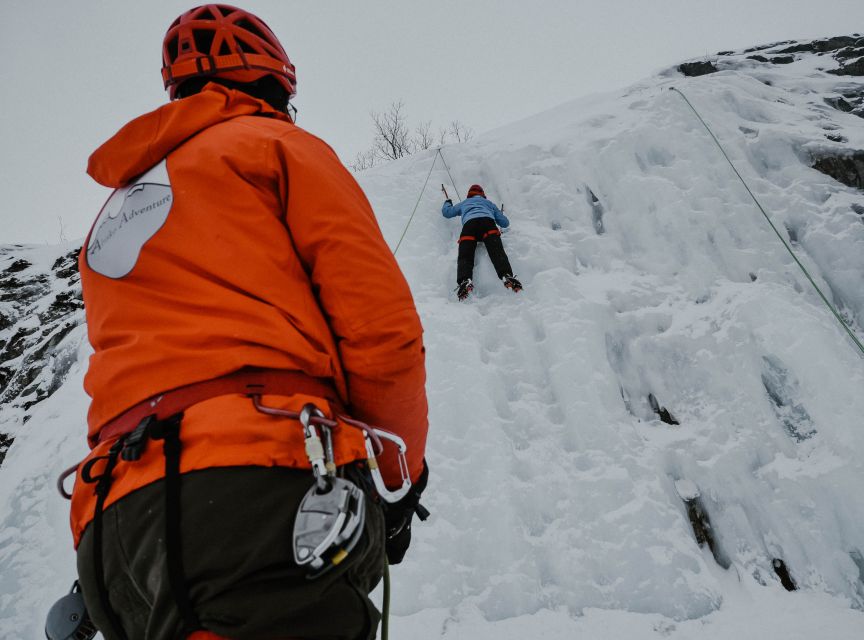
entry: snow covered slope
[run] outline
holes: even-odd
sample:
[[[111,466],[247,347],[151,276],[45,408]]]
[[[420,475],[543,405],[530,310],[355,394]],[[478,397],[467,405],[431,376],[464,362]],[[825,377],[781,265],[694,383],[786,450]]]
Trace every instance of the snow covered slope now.
[[[410,557],[393,571],[393,637],[431,638],[860,638],[864,632],[864,360],[773,233],[705,130],[673,86],[684,92],[718,137],[736,166],[815,279],[861,337],[864,311],[864,194],[811,168],[820,159],[850,157],[864,148],[864,120],[855,113],[862,77],[829,74],[855,39],[832,47],[790,42],[711,59],[716,72],[688,79],[674,69],[620,92],[583,99],[442,151],[459,191],[478,181],[491,199],[504,203],[513,225],[503,240],[525,290],[514,296],[497,282],[483,250],[478,248],[476,297],[463,304],[454,300],[457,223],[441,218],[439,184],[451,181],[433,150],[358,175],[392,247],[399,240],[433,163],[432,175],[397,255],[414,292],[426,330],[432,432],[428,457],[433,474],[426,502],[434,517],[417,527]],[[54,493],[52,478],[82,454],[85,399],[80,389],[87,347],[82,346],[67,383],[34,409],[33,419],[21,429],[0,471],[0,637],[38,639],[46,607],[71,583],[74,567],[63,503]]]

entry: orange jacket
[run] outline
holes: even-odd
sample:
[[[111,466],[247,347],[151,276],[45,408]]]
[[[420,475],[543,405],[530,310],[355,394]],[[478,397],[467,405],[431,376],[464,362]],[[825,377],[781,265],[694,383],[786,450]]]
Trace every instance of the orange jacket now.
[[[406,440],[412,479],[421,471],[428,427],[422,330],[409,290],[361,189],[325,143],[292,124],[287,117],[248,95],[211,83],[200,94],[170,103],[129,123],[91,156],[88,171],[97,182],[117,189],[101,212],[80,255],[80,267],[92,354],[84,388],[92,398],[88,419],[91,447],[104,424],[141,400],[180,386],[222,376],[245,367],[292,370],[330,380],[350,415],[396,433]],[[246,398],[235,394],[205,401],[185,412],[181,471],[217,466],[250,465],[308,467],[299,423],[257,413]],[[119,463],[107,504],[164,475],[161,447],[152,442],[139,463]],[[78,478],[73,494],[72,521],[75,543],[94,512],[94,487]],[[365,457],[362,438],[357,430],[343,425],[335,432],[337,465]],[[395,456],[386,454],[380,462],[385,481],[398,487],[399,479]],[[309,397],[265,397],[266,404],[297,410]],[[108,442],[93,448],[89,457],[105,454]],[[312,398],[330,416],[333,408],[321,398]]]

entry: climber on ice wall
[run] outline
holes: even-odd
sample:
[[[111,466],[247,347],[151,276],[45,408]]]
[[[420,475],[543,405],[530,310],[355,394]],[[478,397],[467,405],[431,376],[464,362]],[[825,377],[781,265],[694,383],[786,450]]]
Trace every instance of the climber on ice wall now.
[[[505,287],[515,292],[521,291],[522,285],[514,275],[502,242],[500,229],[509,227],[509,220],[497,206],[486,198],[483,188],[477,183],[469,188],[466,199],[456,205],[447,197],[442,207],[442,215],[449,219],[460,215],[463,227],[460,234],[457,264],[457,296],[459,300],[465,300],[473,290],[473,272],[477,242],[483,242],[499,278]]]

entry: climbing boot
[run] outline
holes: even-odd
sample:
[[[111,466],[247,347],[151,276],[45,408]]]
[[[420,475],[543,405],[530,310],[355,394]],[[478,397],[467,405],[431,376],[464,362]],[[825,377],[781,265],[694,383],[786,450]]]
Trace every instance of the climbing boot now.
[[[522,285],[520,281],[511,275],[505,275],[502,279],[505,288],[512,290],[514,293],[522,290]]]
[[[469,278],[459,283],[456,289],[457,297],[460,301],[465,300],[473,290],[473,281]]]

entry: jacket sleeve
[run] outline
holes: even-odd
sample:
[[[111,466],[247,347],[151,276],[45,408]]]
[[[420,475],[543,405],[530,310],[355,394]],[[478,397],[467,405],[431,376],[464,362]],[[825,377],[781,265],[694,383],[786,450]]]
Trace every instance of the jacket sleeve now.
[[[442,215],[446,218],[451,218],[456,217],[461,214],[461,202],[455,205],[445,201],[442,207]]]
[[[501,210],[497,206],[490,202],[493,208],[493,215],[496,223],[499,227],[503,228],[507,228],[510,224],[509,220]]]
[[[336,342],[347,385],[349,408],[353,416],[398,434],[407,444],[409,469],[412,479],[417,479],[422,472],[428,426],[422,329],[409,287],[381,233],[370,205],[358,184],[326,144],[302,130],[293,129],[276,141],[280,165],[276,174],[285,182],[279,186],[284,193],[286,222]],[[387,452],[379,461],[385,482],[394,487],[400,485],[397,456],[388,445]]]

